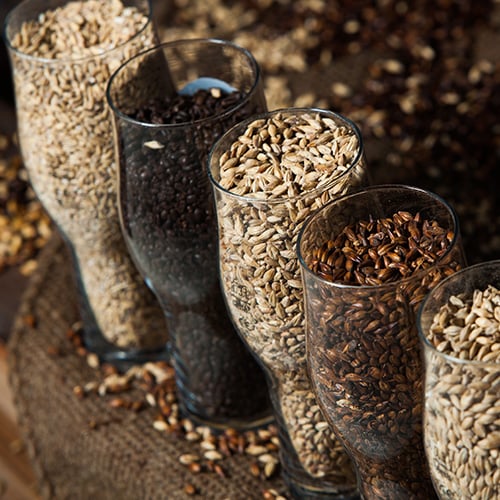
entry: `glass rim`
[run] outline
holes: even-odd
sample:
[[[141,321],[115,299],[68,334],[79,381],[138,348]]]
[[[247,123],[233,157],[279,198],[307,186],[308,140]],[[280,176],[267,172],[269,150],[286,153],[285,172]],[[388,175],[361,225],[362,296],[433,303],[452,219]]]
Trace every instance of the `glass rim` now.
[[[155,45],[134,55],[121,64],[113,73],[110,77],[106,87],[106,98],[109,106],[115,114],[125,121],[145,128],[156,129],[179,129],[194,125],[198,125],[220,119],[230,115],[247,104],[260,83],[261,75],[260,67],[252,53],[247,49],[231,41],[215,38],[201,38],[186,38],[163,42]],[[130,63],[134,60],[147,55],[147,54],[182,45],[188,46],[195,43],[202,43],[208,46],[227,46],[245,56],[250,66],[254,72],[255,77],[251,87],[242,99],[229,108],[220,113],[196,120],[177,123],[171,123],[161,124],[145,122],[131,117],[119,109],[114,102],[111,95],[113,83],[120,72]]]
[[[152,22],[153,18],[152,5],[152,0],[143,0],[147,6],[147,12],[143,12],[146,18],[144,25],[123,42],[107,49],[105,49],[98,53],[75,57],[54,58],[42,57],[24,53],[12,45],[11,38],[7,33],[10,22],[13,16],[23,7],[35,0],[23,0],[12,9],[7,15],[3,24],[3,38],[8,49],[10,51],[23,59],[54,66],[71,63],[79,63],[107,57],[114,52],[119,50],[141,35]],[[54,10],[49,8],[44,11],[40,12],[39,15],[48,10]]]
[[[355,122],[343,115],[331,110],[314,107],[284,107],[256,114],[249,117],[237,123],[230,128],[215,142],[210,151],[207,163],[208,173],[209,178],[213,186],[218,190],[228,196],[235,199],[256,205],[264,204],[269,205],[274,205],[297,201],[325,191],[329,189],[341,179],[351,173],[354,168],[358,166],[364,155],[364,144],[360,129]],[[349,167],[343,172],[331,178],[328,182],[321,186],[300,193],[294,196],[282,196],[275,198],[260,198],[253,196],[237,194],[221,186],[219,181],[213,175],[211,166],[213,156],[226,138],[240,128],[243,133],[246,126],[252,122],[261,119],[268,118],[280,113],[300,114],[313,113],[318,113],[325,116],[335,117],[353,130],[358,140],[359,145],[354,159]]]
[[[431,191],[419,187],[406,184],[381,184],[366,187],[353,193],[349,193],[332,200],[315,211],[305,220],[299,232],[296,247],[296,253],[302,270],[309,274],[316,280],[333,287],[346,290],[382,291],[392,289],[421,278],[421,276],[433,269],[437,269],[441,266],[443,261],[452,251],[455,247],[460,237],[460,232],[458,216],[452,205],[439,195]],[[454,233],[453,238],[446,251],[432,266],[395,281],[387,282],[376,285],[360,285],[346,284],[325,279],[312,271],[306,263],[300,249],[301,244],[305,233],[315,218],[322,212],[332,205],[354,197],[358,197],[370,192],[386,192],[394,190],[403,190],[421,193],[439,202],[450,214],[453,225]]]
[[[465,267],[440,281],[426,296],[418,308],[416,325],[417,324],[418,335],[423,346],[444,359],[455,364],[460,364],[478,367],[500,367],[500,362],[458,358],[452,354],[438,351],[435,345],[433,345],[423,331],[422,324],[422,317],[426,308],[434,299],[434,294],[446,287],[451,281],[463,279],[464,281],[468,274],[476,270],[491,267],[497,267],[500,271],[500,259],[496,259],[477,263],[473,265]],[[440,306],[444,306],[447,302],[443,302]]]

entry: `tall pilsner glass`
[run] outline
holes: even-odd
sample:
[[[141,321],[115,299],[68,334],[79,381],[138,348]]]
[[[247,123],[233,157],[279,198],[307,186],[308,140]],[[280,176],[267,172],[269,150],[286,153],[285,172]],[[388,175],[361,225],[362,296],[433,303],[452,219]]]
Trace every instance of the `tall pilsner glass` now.
[[[109,2],[94,0],[24,0],[7,17],[4,34],[9,51],[15,88],[18,133],[22,157],[36,194],[62,234],[73,255],[81,305],[85,345],[106,361],[119,363],[166,357],[168,336],[162,312],[154,296],[146,286],[130,258],[121,234],[116,200],[117,172],[114,157],[112,121],[105,95],[107,81],[114,70],[122,63],[141,50],[156,43],[156,35],[152,24],[150,3],[146,0],[113,0]]]
[[[422,386],[423,374],[416,323],[416,310],[426,294],[442,280],[465,264],[455,212],[444,200],[429,192],[408,186],[375,186],[334,201],[316,212],[303,227],[298,244],[298,251],[305,288],[307,357],[310,376],[320,405],[332,427],[356,464],[361,495],[365,500],[410,499],[430,500],[435,497],[424,453],[422,430],[423,396]]]
[[[428,295],[420,310],[418,325],[425,366],[424,427],[424,443],[433,483],[441,500],[476,500],[500,498],[500,260],[479,263],[466,268],[444,280]]]
[[[357,495],[353,469],[342,447],[332,434],[319,408],[310,384],[306,368],[302,290],[299,266],[295,251],[299,228],[309,213],[330,200],[359,188],[368,182],[362,141],[358,129],[351,121],[330,111],[304,108],[290,108],[256,116],[235,126],[220,139],[212,151],[210,161],[210,175],[215,191],[219,229],[220,269],[225,297],[232,317],[239,333],[263,366],[270,382],[272,403],[279,430],[282,473],[294,497],[302,499],[353,498]]]
[[[171,347],[180,404],[184,414],[212,426],[246,428],[270,419],[267,387],[262,371],[235,331],[226,310],[220,286],[217,255],[217,230],[213,198],[206,169],[209,150],[226,129],[249,115],[266,109],[259,68],[252,55],[241,47],[226,41],[210,39],[191,39],[164,43],[137,55],[119,68],[109,81],[108,98],[114,113],[119,174],[119,202],[123,234],[135,262],[164,309],[171,337]],[[213,110],[204,99],[215,99],[222,107]],[[166,122],[157,118],[160,111],[170,113]]]

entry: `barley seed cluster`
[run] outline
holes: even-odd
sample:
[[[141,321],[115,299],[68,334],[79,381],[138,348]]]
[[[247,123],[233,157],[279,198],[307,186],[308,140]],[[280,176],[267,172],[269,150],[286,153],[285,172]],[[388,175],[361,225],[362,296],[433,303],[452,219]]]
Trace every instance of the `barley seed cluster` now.
[[[473,499],[497,498],[500,494],[500,403],[499,399],[500,377],[500,289],[490,285],[483,289],[474,289],[472,296],[452,295],[434,316],[427,337],[437,351],[427,353],[426,402],[424,423],[426,448],[432,473],[438,480],[440,493],[450,499],[468,498]]]
[[[249,346],[268,368],[277,384],[277,403],[292,444],[304,469],[312,476],[328,479],[338,484],[353,484],[353,473],[347,455],[324,420],[311,388],[306,369],[303,298],[301,276],[295,248],[301,224],[311,212],[336,197],[358,188],[365,182],[366,168],[359,136],[346,120],[329,113],[296,110],[290,113],[278,110],[263,117],[257,117],[241,126],[220,144],[220,156],[215,149],[212,159],[212,173],[219,184],[216,194],[219,224],[221,277],[232,316]]]
[[[166,334],[162,313],[130,260],[121,235],[116,204],[116,177],[112,125],[105,97],[107,81],[116,68],[138,51],[155,43],[156,38],[147,14],[136,7],[125,7],[120,0],[104,3],[94,0],[81,0],[44,12],[32,21],[25,21],[10,38],[14,71],[19,140],[24,162],[37,197],[71,245],[75,258],[85,298],[94,317],[96,326],[106,339],[121,348],[153,348],[165,344]]]

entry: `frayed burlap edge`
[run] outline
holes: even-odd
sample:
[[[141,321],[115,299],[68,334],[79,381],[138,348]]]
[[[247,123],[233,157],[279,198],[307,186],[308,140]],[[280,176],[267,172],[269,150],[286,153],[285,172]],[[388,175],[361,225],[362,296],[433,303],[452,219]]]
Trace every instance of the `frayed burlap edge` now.
[[[56,234],[41,254],[38,268],[25,291],[9,340],[9,379],[13,393],[21,434],[25,442],[38,483],[40,495],[47,499],[154,499],[181,499],[194,498],[184,492],[185,484],[190,483],[198,490],[198,498],[242,500],[262,499],[264,490],[272,488],[284,493],[282,479],[260,480],[250,473],[250,457],[239,455],[225,459],[223,465],[228,477],[223,478],[213,473],[193,474],[179,462],[179,455],[187,453],[199,453],[199,447],[179,437],[159,432],[153,428],[154,410],[148,409],[136,414],[123,409],[111,408],[106,400],[97,396],[79,400],[73,392],[74,387],[96,379],[96,372],[88,366],[84,357],[78,356],[67,338],[67,332],[79,318],[76,303],[76,295],[69,258],[64,243]]]

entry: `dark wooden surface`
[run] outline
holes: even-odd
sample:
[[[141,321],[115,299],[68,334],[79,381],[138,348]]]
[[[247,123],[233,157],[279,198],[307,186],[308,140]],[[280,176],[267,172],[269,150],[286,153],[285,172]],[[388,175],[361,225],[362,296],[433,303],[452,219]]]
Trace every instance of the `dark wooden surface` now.
[[[36,492],[35,479],[30,462],[25,451],[17,426],[15,409],[12,398],[11,390],[8,384],[7,367],[7,352],[4,344],[0,342],[0,500],[35,500],[39,498]]]
[[[35,479],[30,462],[25,452],[17,424],[16,411],[13,402],[11,390],[8,381],[7,353],[5,342],[8,336],[20,299],[28,281],[26,277],[22,276],[17,268],[12,268],[0,274],[0,500],[34,500],[38,499],[35,486]],[[1,40],[0,45],[0,133],[8,135],[14,132],[16,128],[12,94],[6,48]],[[1,0],[0,5],[0,26],[2,26],[6,13],[17,2],[9,0]]]
[[[16,414],[11,391],[8,381],[7,352],[5,343],[8,337],[12,323],[28,279],[20,273],[17,268],[12,268],[0,274],[0,500],[34,500],[38,498],[35,487],[35,480],[30,462],[24,450],[23,444],[18,430]],[[0,122],[2,130],[9,129],[12,123],[12,117],[7,106],[0,106]]]

